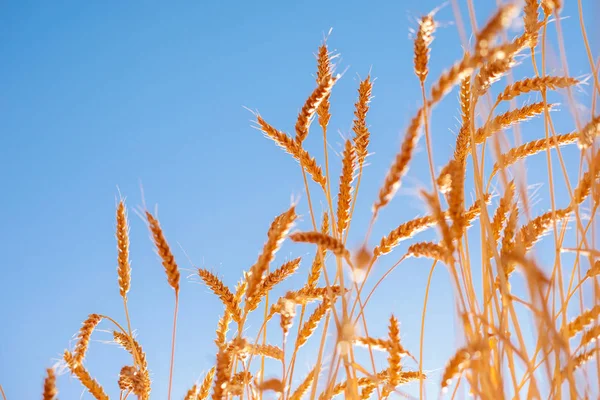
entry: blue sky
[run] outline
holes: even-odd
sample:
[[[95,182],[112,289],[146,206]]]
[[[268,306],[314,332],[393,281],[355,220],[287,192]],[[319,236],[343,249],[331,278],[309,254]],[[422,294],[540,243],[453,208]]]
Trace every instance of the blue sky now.
[[[299,108],[314,87],[315,51],[331,27],[330,48],[341,52],[340,69],[348,71],[334,89],[330,138],[332,177],[339,177],[339,158],[344,138],[351,136],[352,107],[359,80],[370,72],[377,78],[369,120],[372,135],[370,164],[365,172],[349,243],[357,244],[363,236],[373,199],[401,140],[403,130],[420,104],[420,91],[412,70],[412,43],[408,33],[419,16],[440,5],[439,1],[407,2],[376,1],[372,2],[197,2],[47,2],[13,1],[0,4],[0,180],[4,189],[0,210],[0,244],[3,256],[0,285],[0,379],[9,400],[39,396],[44,370],[58,359],[89,312],[103,313],[124,321],[117,283],[114,210],[119,191],[126,197],[130,212],[133,277],[129,310],[152,369],[154,398],[166,398],[173,298],[144,224],[132,210],[142,204],[140,181],[149,206],[159,205],[160,220],[186,278],[194,272],[181,247],[198,267],[212,268],[231,287],[256,259],[272,217],[288,208],[291,198],[300,198],[301,229],[311,229],[299,166],[251,127],[252,115],[243,106],[259,110],[264,118],[282,130],[292,131]],[[214,363],[214,329],[222,311],[219,301],[192,277],[182,284],[173,398],[179,398]],[[391,311],[399,317],[406,348],[418,353],[420,316],[429,262],[413,261],[403,264],[380,288],[368,313],[373,335],[384,335]],[[426,370],[441,369],[457,343],[451,284],[441,268],[434,278],[428,312]],[[374,240],[426,209],[414,193],[430,184],[423,142],[404,186],[392,205],[383,213],[373,233]],[[110,340],[110,333],[99,331],[94,337],[87,363],[91,372],[114,396],[118,371],[129,360],[123,351],[100,341]],[[440,27],[433,45],[430,81],[463,54],[450,6],[439,12]],[[440,166],[451,154],[459,113],[455,93],[435,110],[433,128],[435,163]],[[573,77],[590,73],[581,48],[576,2],[567,2],[563,23]],[[305,256],[299,272],[284,288],[301,285],[312,260],[312,247],[287,244],[283,247],[274,266],[295,256]],[[598,31],[591,17],[599,12],[594,0],[582,0],[593,48],[598,48]],[[66,375],[59,377],[60,398],[79,398],[81,385]],[[322,161],[321,131],[313,129],[306,145]],[[487,18],[493,6],[491,2],[475,2],[480,24]],[[581,103],[589,108],[591,87],[576,93]],[[556,124],[566,132],[573,127],[567,112]],[[405,246],[381,263],[382,272],[402,254]],[[301,378],[310,368],[307,354],[296,375]],[[533,172],[530,180],[546,183],[544,175]],[[529,61],[524,60],[523,74],[530,73]],[[439,379],[434,371],[432,396]],[[463,19],[467,20],[466,7],[461,0]],[[557,60],[548,67],[560,72]],[[538,211],[549,205],[540,201]]]

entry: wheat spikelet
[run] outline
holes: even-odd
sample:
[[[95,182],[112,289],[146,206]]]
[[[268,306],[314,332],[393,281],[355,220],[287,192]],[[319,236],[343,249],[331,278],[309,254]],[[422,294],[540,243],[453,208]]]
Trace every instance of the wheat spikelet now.
[[[572,202],[572,206],[580,205],[591,192],[592,186],[592,181],[600,178],[600,149],[596,154],[591,163],[589,164],[588,171],[585,172],[574,191]]]
[[[600,260],[597,260],[594,264],[586,273],[586,277],[589,278],[591,278],[600,275]]]
[[[566,88],[580,83],[577,79],[569,77],[551,76],[547,76],[545,77],[537,77],[524,79],[507,86],[503,92],[497,97],[497,102],[510,100],[523,93],[528,93],[532,91],[555,90],[558,88]]]
[[[454,160],[452,160],[450,164],[451,183],[448,198],[449,210],[448,210],[452,223],[451,233],[454,238],[458,239],[462,236],[466,222],[463,215],[464,213],[464,194],[465,172],[465,163]],[[442,226],[442,232],[444,232],[443,228]]]
[[[596,305],[591,309],[585,311],[577,317],[567,324],[562,333],[568,338],[572,338],[596,321],[600,315],[600,305]]]
[[[600,337],[600,325],[597,325],[583,332],[582,336],[581,341],[580,347],[582,347],[592,344],[597,341]]]
[[[592,146],[595,138],[600,135],[600,116],[596,116],[580,131],[578,140],[578,144],[581,149],[586,149]]]
[[[453,237],[449,227],[446,221],[444,213],[441,211],[439,201],[437,195],[433,195],[426,192],[422,189],[421,194],[425,199],[432,211],[432,215],[436,221],[441,233],[442,237],[442,241],[445,248],[448,256],[451,258],[454,251]]]
[[[531,48],[535,48],[538,42],[539,30],[540,25],[538,21],[539,17],[539,8],[540,6],[538,0],[525,0],[523,21],[524,21],[525,34],[529,36],[530,40],[530,44]]]
[[[231,362],[231,355],[225,347],[221,347],[218,353],[217,352],[215,371],[214,376],[215,376],[213,393],[212,398],[214,400],[222,400],[224,395],[226,394],[225,389],[229,383]]]
[[[310,316],[308,320],[304,323],[299,332],[296,342],[296,348],[302,347],[308,340],[312,335],[316,329],[320,321],[325,315],[331,306],[331,303],[326,299],[318,306]]]
[[[285,389],[285,385],[284,384],[280,379],[274,378],[270,378],[272,379],[265,380],[257,385],[257,389],[261,392],[268,391],[273,391],[277,393],[283,393]]]
[[[515,184],[513,179],[509,183],[500,201],[492,220],[492,231],[493,235],[494,243],[497,243],[500,238],[500,235],[505,222],[510,211],[511,206],[514,202],[515,190]]]
[[[102,319],[101,315],[95,314],[90,314],[83,324],[79,332],[78,337],[78,342],[75,347],[72,358],[72,362],[74,366],[81,364],[85,356],[85,354],[89,346],[90,339],[93,332],[96,327]]]
[[[130,376],[131,380],[131,390],[141,399],[148,399],[151,391],[151,382],[146,355],[138,341],[123,332],[113,331],[113,335],[114,341],[132,355],[135,363],[139,365],[140,370],[135,372]]]
[[[165,238],[159,223],[152,214],[146,211],[146,215],[153,238],[158,254],[162,260],[162,265],[164,266],[167,276],[168,283],[175,290],[176,294],[179,292],[179,286],[180,276],[179,269],[176,263],[175,259]]]
[[[197,396],[197,392],[198,390],[197,385],[193,385],[192,388],[189,389],[184,398],[184,400],[196,400]]]
[[[250,349],[253,354],[262,356],[267,357],[278,360],[283,361],[284,354],[282,349],[278,348],[277,346],[266,344],[259,345],[255,344],[256,345],[251,345]]]
[[[571,363],[573,371],[581,367],[590,360],[597,354],[598,350],[597,349],[593,349],[588,351],[583,351],[579,353],[572,359]],[[566,367],[560,371],[560,376],[561,382],[568,378],[568,367]]]
[[[382,394],[384,398],[388,397],[392,389],[396,387],[400,382],[401,362],[401,352],[399,324],[397,319],[392,315],[389,322],[388,334],[390,345],[388,359],[387,357],[388,362],[387,379],[389,386],[385,386]]]
[[[462,125],[465,126],[469,125],[472,104],[471,101],[471,80],[469,75],[461,80],[460,88],[459,93],[459,97],[461,109],[461,113]]]
[[[298,232],[290,234],[289,236],[292,241],[297,242],[310,243],[318,245],[330,251],[337,256],[349,259],[350,255],[349,251],[345,247],[342,242],[335,238],[324,234],[320,232],[313,231],[311,232]]]
[[[436,224],[436,220],[431,216],[426,216],[417,218],[402,224],[381,239],[380,244],[376,246],[373,252],[375,257],[391,252],[394,247],[398,245],[402,241],[411,238],[418,233],[419,233]]]
[[[276,270],[268,274],[264,279],[258,291],[258,296],[261,297],[265,295],[277,285],[290,276],[296,272],[300,264],[301,258],[300,257],[287,262],[282,265]]]
[[[516,203],[514,203],[511,208],[508,219],[506,225],[504,229],[502,240],[502,253],[507,253],[511,251],[514,246],[513,240],[516,233],[518,220],[518,208]]]
[[[537,242],[542,235],[550,228],[553,221],[559,221],[567,217],[571,211],[569,207],[564,209],[557,209],[555,212],[549,211],[533,219],[523,226],[521,228],[518,235],[519,241],[519,245],[523,248],[525,252],[529,251],[535,242]]]
[[[427,66],[429,59],[430,48],[429,47],[434,38],[433,34],[436,28],[436,24],[433,18],[433,13],[423,16],[419,22],[419,29],[418,29],[414,44],[414,65],[415,73],[423,85],[428,74],[428,68]]]
[[[198,274],[207,286],[214,294],[218,296],[221,301],[231,314],[234,321],[239,323],[241,320],[241,311],[238,304],[235,300],[234,296],[226,285],[216,276],[206,269],[198,269]]]
[[[356,152],[358,166],[362,167],[368,153],[368,146],[370,137],[370,133],[366,124],[366,116],[369,109],[369,104],[371,100],[372,88],[372,81],[369,75],[364,80],[360,82],[358,92],[358,100],[355,104],[355,110],[354,112],[355,118],[353,122],[353,130],[355,134],[354,141],[354,145]]]
[[[210,389],[216,370],[213,366],[205,376],[199,389],[198,392],[197,396],[195,400],[203,400],[207,399],[210,393]]]
[[[423,109],[420,109],[412,120],[407,130],[402,146],[401,150],[397,155],[392,167],[388,171],[384,184],[380,190],[378,198],[373,207],[373,212],[375,213],[389,202],[400,186],[401,180],[408,170],[408,165],[415,147],[418,141],[420,128],[423,117]]]
[[[411,244],[407,250],[407,255],[415,257],[425,257],[440,261],[448,264],[452,264],[452,259],[447,250],[443,247],[437,244],[430,242],[419,242],[417,243]]]
[[[441,387],[443,391],[451,384],[452,380],[463,372],[469,365],[472,359],[479,355],[481,345],[473,345],[460,348],[448,362],[446,365],[442,378]]]
[[[314,380],[315,374],[315,369],[313,368],[308,374],[302,382],[296,389],[289,398],[291,400],[301,400],[308,390],[312,384]]]
[[[508,111],[495,117],[489,122],[482,127],[476,130],[475,135],[475,140],[476,144],[481,144],[494,134],[511,126],[529,119],[544,112],[545,109],[551,110],[553,106],[552,104],[545,105],[544,102],[538,102],[513,110]],[[470,138],[468,142],[470,146]]]
[[[438,80],[432,87],[431,92],[431,98],[428,105],[432,106],[439,101],[460,81],[464,79],[471,74],[473,70],[481,64],[482,60],[479,56],[471,56],[465,54],[462,60],[456,63],[448,70],[443,73]]]
[[[134,379],[136,372],[136,368],[133,366],[125,366],[121,368],[119,375],[118,384],[119,388],[123,391],[127,391],[128,390],[132,391],[134,386]]]
[[[245,271],[241,280],[237,283],[235,292],[234,297],[234,302],[239,305],[241,301],[241,300],[245,294],[247,289],[247,279]]]
[[[247,275],[248,287],[246,294],[246,302],[245,307],[246,313],[256,309],[260,301],[259,288],[263,281],[263,276],[269,265],[272,261],[282,242],[292,226],[296,218],[295,206],[291,206],[288,210],[276,218],[277,223],[273,225],[272,231],[270,230],[267,241],[264,246],[262,252],[257,261],[252,267]]]
[[[76,361],[74,357],[69,351],[65,351],[64,355],[63,357],[72,374],[75,375],[82,384],[96,400],[109,400],[109,398],[104,391],[104,390],[98,382],[91,377],[89,373],[80,363]]]
[[[340,177],[340,183],[338,196],[337,213],[337,222],[339,235],[342,236],[343,231],[347,228],[350,218],[350,207],[352,199],[352,193],[353,189],[352,184],[354,177],[356,153],[351,141],[347,139],[345,146],[342,164],[342,173]]]
[[[331,80],[332,72],[331,58],[326,44],[324,43],[319,47],[317,59],[317,74],[316,79],[318,83]],[[318,117],[318,121],[323,130],[325,130],[329,122],[331,116],[330,113],[330,101],[329,103],[330,93],[328,93],[323,99],[317,107],[316,112]]]
[[[306,101],[299,114],[295,127],[296,135],[295,140],[300,146],[307,136],[312,119],[319,105],[329,94],[334,84],[338,78],[329,76],[321,81],[313,92]]]
[[[44,381],[43,392],[43,400],[55,400],[56,396],[57,396],[58,392],[56,388],[56,377],[53,369],[49,367],[46,371],[47,376]]]
[[[511,148],[508,152],[501,154],[497,162],[494,165],[490,177],[493,177],[501,168],[505,168],[524,158],[534,155],[547,149],[547,147],[554,148],[554,146],[562,146],[576,142],[579,136],[579,133],[569,133],[571,134],[566,134],[549,137],[547,142],[545,138],[528,142],[520,146]]]
[[[308,278],[306,286],[313,288],[317,285],[321,272],[323,268],[327,249],[321,246],[317,249],[310,272]],[[324,212],[322,217],[321,232],[325,235],[329,233],[329,220],[328,213]]]
[[[225,346],[227,333],[229,329],[229,325],[232,319],[231,314],[226,308],[223,315],[220,319],[218,323],[218,327],[216,331],[216,336],[215,343],[218,348]]]
[[[259,115],[257,115],[257,122],[260,128],[266,136],[273,140],[276,144],[292,156],[306,170],[313,180],[317,183],[324,189],[326,188],[326,179],[321,168],[317,165],[316,160],[293,139],[286,134],[277,130],[270,125]]]
[[[315,287],[317,288],[306,287],[296,291],[289,291],[285,294],[284,298],[296,304],[308,304],[306,303],[322,300],[325,298],[329,298],[330,294],[334,297],[340,296],[342,293],[340,286],[336,285],[326,287]]]
[[[131,270],[129,260],[129,242],[128,225],[124,202],[120,200],[117,210],[116,217],[117,225],[116,232],[118,255],[118,278],[120,294],[123,298],[125,298],[130,288],[131,274]]]
[[[494,15],[479,32],[476,36],[476,40],[475,49],[477,54],[481,56],[487,56],[492,43],[495,36],[498,34],[510,24],[512,20],[518,14],[518,9],[515,4],[507,4],[499,7]]]
[[[146,355],[138,341],[134,338],[124,333],[117,331],[113,331],[113,336],[114,342],[118,344],[131,354],[136,363],[143,369],[147,369],[148,365],[147,362]]]
[[[353,338],[354,344],[378,350],[385,351],[390,351],[392,348],[392,344],[389,340],[385,339],[368,337],[357,337],[359,336]]]
[[[492,85],[494,83],[501,79],[507,72],[513,68],[516,63],[511,55],[510,56],[494,60],[483,65],[475,79],[474,91],[475,95],[479,97],[484,95]]]
[[[349,385],[350,381],[344,381],[334,385],[329,392],[327,390],[319,396],[319,400],[327,400],[332,398],[344,392]],[[362,377],[356,379],[356,385],[359,387],[363,387],[371,385],[376,382],[370,377]],[[388,372],[389,371],[385,370],[376,375],[374,378],[378,380],[382,380],[387,378]]]
[[[378,386],[374,384],[370,384],[363,387],[360,394],[360,399],[370,399],[372,395],[377,387]]]
[[[555,11],[557,12],[562,6],[562,3],[558,0],[542,0],[541,2],[542,8],[547,18],[548,17]]]

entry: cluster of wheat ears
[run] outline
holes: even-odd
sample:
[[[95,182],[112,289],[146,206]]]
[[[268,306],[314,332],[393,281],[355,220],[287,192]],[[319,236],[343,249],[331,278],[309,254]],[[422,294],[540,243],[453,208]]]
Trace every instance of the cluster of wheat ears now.
[[[465,342],[447,362],[439,381],[440,392],[455,397],[462,382],[476,398],[587,398],[599,395],[589,374],[600,371],[598,338],[600,251],[595,247],[594,224],[600,201],[600,155],[596,141],[600,131],[600,117],[593,114],[600,84],[584,30],[583,35],[592,72],[592,115],[590,119],[576,118],[576,126],[571,133],[556,133],[546,93],[559,89],[572,101],[572,89],[582,81],[566,75],[548,75],[544,61],[547,30],[553,24],[559,32],[561,6],[557,0],[526,0],[523,10],[512,4],[501,6],[473,36],[473,46],[432,84],[426,86],[430,48],[437,25],[434,11],[420,19],[414,42],[414,69],[422,90],[422,102],[407,127],[400,150],[387,173],[372,208],[371,222],[361,249],[350,252],[346,244],[371,136],[367,119],[374,81],[369,77],[360,82],[353,120],[354,137],[345,142],[337,198],[329,175],[327,137],[332,89],[340,78],[335,72],[335,57],[324,42],[319,48],[316,87],[299,112],[293,136],[277,129],[256,113],[256,127],[298,162],[304,181],[312,230],[290,232],[297,218],[295,204],[272,220],[261,254],[232,291],[212,271],[197,269],[198,276],[225,306],[217,327],[215,366],[187,392],[185,399],[261,398],[267,391],[281,399],[328,399],[341,395],[349,399],[385,398],[402,395],[402,385],[412,381],[419,385],[420,398],[425,398],[424,380],[428,379],[423,368],[423,326],[420,349],[405,349],[400,339],[398,316],[390,316],[387,337],[372,337],[363,310],[370,297],[362,293],[373,267],[399,244],[430,228],[439,230],[438,242],[413,242],[390,270],[412,256],[432,259],[423,312],[424,321],[431,277],[436,265],[444,265],[455,289],[456,308]],[[93,331],[103,320],[114,325],[114,341],[131,354],[132,364],[121,368],[118,381],[122,400],[134,395],[141,399],[150,399],[151,381],[144,349],[133,335],[126,304],[130,281],[128,225],[124,201],[119,202],[116,214],[118,253],[118,281],[127,319],[124,325],[105,315],[90,314],[83,324],[73,350],[64,352],[64,364],[95,399],[109,399],[101,385],[90,374],[83,363]],[[431,189],[420,193],[431,213],[402,223],[382,238],[374,248],[366,244],[379,212],[391,201],[408,171],[416,147],[423,136],[430,163]],[[432,158],[429,124],[433,108],[458,85],[461,121],[452,158],[447,164],[436,168]],[[526,176],[511,173],[511,166],[537,153],[546,153],[552,208],[539,215],[531,215]],[[271,270],[278,248],[285,239],[314,244],[316,251],[304,285],[269,303],[268,293],[300,268],[300,257]],[[170,399],[180,281],[180,271],[159,222],[149,211],[143,212],[175,298],[175,305],[169,389]],[[544,119],[545,135],[529,142],[510,146],[504,131],[536,116]],[[320,341],[313,368],[306,376],[293,378],[296,357],[310,338]],[[303,146],[313,119],[321,127],[324,146],[323,167]],[[555,264],[542,266],[533,255],[534,245],[548,232],[554,232]],[[500,90],[490,88],[511,73],[528,52],[536,75],[510,83]],[[466,231],[475,223],[480,225],[480,260],[469,257]],[[255,310],[265,315],[255,337],[246,336],[245,322]],[[580,148],[580,163],[564,164],[560,147],[575,144]],[[49,368],[43,390],[45,400],[56,399],[55,371]],[[562,173],[569,193],[555,202],[553,183]],[[523,32],[513,39],[507,39],[507,29],[523,13]],[[537,343],[526,344],[521,325],[533,323]],[[278,345],[265,342],[267,328],[281,330],[282,341]],[[355,360],[356,346],[367,347],[370,361],[363,366]],[[511,280],[522,279],[527,289],[525,297],[511,293]],[[323,216],[314,214],[312,200],[321,195],[327,205]],[[519,95],[535,92],[543,101],[518,105]],[[488,178],[482,177],[487,146],[494,163]],[[594,308],[584,310],[582,291],[593,290]],[[465,204],[465,183],[476,189],[473,204]],[[577,252],[573,266],[560,261],[565,252]],[[567,307],[580,298],[579,315],[567,315]],[[472,268],[481,268],[481,287],[472,281]],[[281,369],[266,370],[265,357],[281,364]],[[559,159],[561,170],[552,172],[551,154]],[[332,335],[336,343],[327,354],[326,336]],[[377,370],[375,360],[387,359],[386,369]],[[577,169],[577,181],[570,183],[567,174]],[[474,182],[465,182],[470,168]],[[583,368],[593,359],[597,368]],[[571,247],[562,246],[568,235]],[[495,112],[503,106],[509,111]]]

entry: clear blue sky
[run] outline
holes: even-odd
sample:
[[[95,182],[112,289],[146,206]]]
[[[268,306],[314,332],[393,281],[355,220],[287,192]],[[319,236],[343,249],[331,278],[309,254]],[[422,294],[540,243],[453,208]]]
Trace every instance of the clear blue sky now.
[[[334,90],[330,139],[333,177],[339,176],[339,153],[344,137],[349,137],[358,78],[371,73],[377,78],[369,121],[372,135],[370,166],[366,169],[350,243],[356,243],[362,237],[375,194],[399,145],[403,130],[420,103],[419,87],[412,71],[412,45],[408,29],[416,27],[415,18],[440,5],[440,1],[365,1],[164,2],[149,1],[59,2],[7,1],[0,5],[0,176],[3,191],[0,202],[0,244],[2,253],[0,287],[0,379],[9,400],[37,398],[45,369],[59,358],[89,312],[103,313],[124,321],[116,277],[115,206],[119,188],[131,209],[142,204],[139,182],[143,183],[147,204],[160,206],[160,219],[186,278],[194,273],[178,242],[197,266],[211,268],[231,287],[256,259],[272,217],[289,207],[290,199],[300,197],[301,230],[310,226],[299,166],[251,127],[252,116],[243,106],[256,109],[276,127],[291,132],[298,110],[314,86],[315,52],[325,33],[333,26],[330,47],[341,52],[340,69],[349,69]],[[146,351],[154,378],[153,398],[166,399],[173,297],[142,221],[130,211],[133,278],[130,299],[132,322]],[[174,397],[179,398],[214,363],[214,329],[222,310],[216,298],[193,277],[182,282]],[[393,312],[401,319],[404,344],[418,354],[420,316],[429,263],[413,261],[403,264],[380,289],[368,313],[373,336],[385,335],[388,315]],[[457,344],[451,288],[447,274],[441,268],[434,278],[428,312],[426,369],[433,372],[431,395],[437,396],[438,372]],[[375,239],[426,209],[414,195],[418,187],[430,187],[425,150],[422,143],[403,190],[382,216],[373,234]],[[111,395],[115,395],[118,370],[130,361],[124,351],[100,342],[110,340],[110,334],[102,331],[95,333],[86,365]],[[449,5],[437,15],[442,23],[433,46],[430,80],[463,54]],[[459,111],[453,93],[434,113],[434,151],[438,166],[450,157]],[[575,1],[567,1],[563,26],[568,37],[571,74],[577,77],[590,71],[583,56]],[[312,248],[285,244],[274,266],[293,256],[305,255],[298,277],[284,287],[302,284],[312,260]],[[65,374],[59,378],[60,399],[80,398],[81,385]],[[584,0],[590,37],[598,48],[598,29],[592,25],[592,15],[599,12],[594,0]],[[321,132],[314,128],[306,145],[322,161]],[[493,1],[475,2],[480,23],[489,15]],[[395,255],[384,259],[380,267],[383,272],[406,249],[403,245]],[[310,368],[308,351],[296,375],[301,378]],[[589,108],[589,87],[577,97]],[[571,119],[557,122],[567,130],[573,129]],[[535,175],[529,181],[544,181],[544,175]],[[525,59],[524,74],[530,73],[529,64]]]

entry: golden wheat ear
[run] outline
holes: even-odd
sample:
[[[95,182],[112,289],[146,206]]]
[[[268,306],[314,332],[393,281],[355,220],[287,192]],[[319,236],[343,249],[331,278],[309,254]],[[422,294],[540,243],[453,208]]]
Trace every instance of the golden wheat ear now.
[[[42,396],[43,400],[55,400],[58,393],[56,386],[56,376],[54,371],[51,367],[46,370],[46,377],[44,381],[43,392]]]
[[[178,293],[180,286],[180,277],[179,268],[172,253],[159,222],[150,212],[146,211],[145,214],[152,236],[158,254],[162,260],[162,264],[165,269],[169,285]]]

